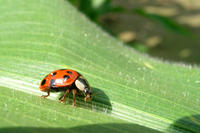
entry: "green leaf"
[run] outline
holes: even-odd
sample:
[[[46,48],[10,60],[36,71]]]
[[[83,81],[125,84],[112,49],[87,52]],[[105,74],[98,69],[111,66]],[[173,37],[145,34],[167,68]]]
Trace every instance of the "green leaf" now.
[[[0,132],[17,132],[21,133],[36,132],[61,132],[65,131],[72,132],[123,132],[196,132],[200,131],[199,117],[200,105],[199,100],[200,90],[200,68],[189,66],[182,64],[173,64],[160,61],[139,53],[123,44],[103,31],[75,9],[67,1],[61,0],[28,0],[24,1],[20,0],[14,0],[10,1],[0,0],[0,68]],[[59,93],[51,93],[51,96],[46,99],[40,97],[43,93],[39,91],[38,87],[41,80],[48,73],[59,68],[68,68],[76,70],[85,76],[92,87],[93,92],[96,94],[91,102],[84,103],[83,97],[77,95],[77,108],[73,108],[72,104],[71,95],[65,105],[58,102]]]

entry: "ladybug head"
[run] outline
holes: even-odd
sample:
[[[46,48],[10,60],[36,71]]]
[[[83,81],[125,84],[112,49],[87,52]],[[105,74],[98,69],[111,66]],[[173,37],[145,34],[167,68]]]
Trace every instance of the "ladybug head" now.
[[[91,89],[87,81],[83,76],[79,76],[76,80],[75,83],[76,87],[81,91],[82,91],[85,96],[85,101],[87,101],[87,99],[91,99]]]

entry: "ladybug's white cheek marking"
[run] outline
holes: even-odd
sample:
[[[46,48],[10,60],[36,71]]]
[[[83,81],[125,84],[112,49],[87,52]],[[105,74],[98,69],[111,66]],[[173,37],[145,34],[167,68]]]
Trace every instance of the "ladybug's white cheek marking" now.
[[[83,91],[85,89],[85,85],[81,82],[78,80],[76,80],[75,83],[76,87],[80,90]]]
[[[54,84],[63,84],[63,80],[61,79],[56,79]]]

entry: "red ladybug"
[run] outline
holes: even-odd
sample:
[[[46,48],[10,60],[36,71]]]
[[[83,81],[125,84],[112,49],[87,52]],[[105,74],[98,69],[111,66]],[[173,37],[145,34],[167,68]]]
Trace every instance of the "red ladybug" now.
[[[70,69],[59,69],[61,70],[56,70],[50,73],[41,81],[40,86],[40,90],[49,93],[46,95],[42,95],[43,98],[45,98],[49,96],[51,91],[52,92],[65,91],[64,95],[59,98],[60,102],[64,102],[66,99],[67,94],[71,91],[73,92],[73,105],[76,106],[75,97],[77,93],[77,92],[81,91],[85,96],[84,100],[86,101],[91,98],[91,89],[87,81],[82,75],[75,71]]]

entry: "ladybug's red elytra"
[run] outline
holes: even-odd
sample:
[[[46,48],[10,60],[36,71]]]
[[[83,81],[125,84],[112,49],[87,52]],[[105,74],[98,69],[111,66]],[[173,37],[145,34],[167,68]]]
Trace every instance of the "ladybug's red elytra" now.
[[[91,89],[88,82],[87,81],[82,75],[75,71],[70,69],[58,69],[60,70],[56,70],[48,74],[41,82],[39,87],[41,91],[47,92],[47,95],[42,95],[43,98],[45,98],[49,96],[51,91],[52,92],[64,91],[64,95],[59,98],[60,103],[61,102],[64,102],[66,99],[67,94],[71,91],[73,92],[73,106],[76,106],[75,95],[76,97],[77,92],[82,92],[85,96],[84,100],[85,100],[86,103],[91,97]]]

